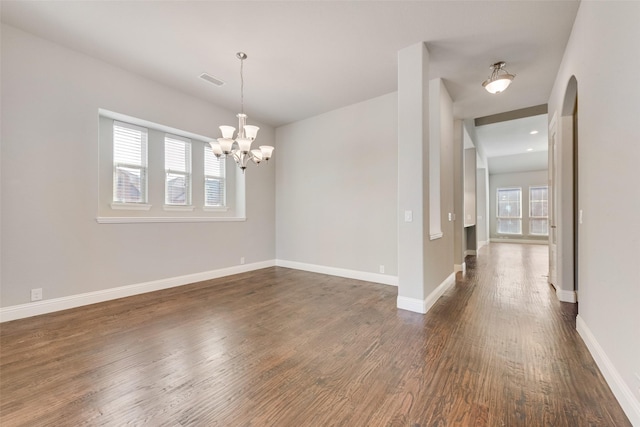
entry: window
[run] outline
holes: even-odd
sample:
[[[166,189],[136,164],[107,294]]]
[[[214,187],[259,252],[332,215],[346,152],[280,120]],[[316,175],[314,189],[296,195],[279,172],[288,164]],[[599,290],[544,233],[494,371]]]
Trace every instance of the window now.
[[[497,188],[497,232],[501,234],[522,234],[521,201],[521,188]]]
[[[126,123],[113,121],[113,197],[112,201],[116,203],[134,203],[143,204],[147,202],[147,129]]]
[[[548,187],[546,186],[529,187],[529,234],[533,235],[548,236]]]
[[[205,207],[221,207],[225,206],[225,163],[224,159],[216,157],[210,147],[205,146],[204,151],[204,189]]]
[[[165,135],[164,143],[165,149],[165,204],[187,206],[191,205],[191,143],[189,139],[179,137],[170,135]]]
[[[98,214],[96,220],[100,223],[218,222],[245,221],[245,178],[238,168],[226,166],[228,160],[215,158],[208,142],[211,138],[180,129],[106,110],[99,109],[99,162]]]

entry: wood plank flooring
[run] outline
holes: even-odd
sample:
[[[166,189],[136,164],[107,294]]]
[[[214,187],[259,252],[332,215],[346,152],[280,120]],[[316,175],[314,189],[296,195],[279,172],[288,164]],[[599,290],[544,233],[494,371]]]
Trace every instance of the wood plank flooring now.
[[[547,246],[492,244],[476,258],[468,258],[468,270],[425,316],[396,309],[397,290],[393,287],[277,267],[3,324],[0,331],[0,424],[4,426],[410,426],[631,426],[575,330],[575,305],[559,303],[546,282]]]

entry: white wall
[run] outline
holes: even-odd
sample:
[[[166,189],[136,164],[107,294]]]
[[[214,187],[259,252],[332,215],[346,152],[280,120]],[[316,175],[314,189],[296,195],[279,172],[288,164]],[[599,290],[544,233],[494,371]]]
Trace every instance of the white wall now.
[[[478,246],[477,250],[489,242],[489,176],[487,167],[478,168],[476,172],[477,216],[476,227]]]
[[[477,190],[476,185],[476,162],[477,156],[475,148],[466,148],[464,151],[463,162],[464,160],[464,223],[465,227],[474,226],[476,223],[476,194]]]
[[[447,217],[447,212],[453,212],[454,126],[452,101],[441,79],[433,84],[428,79],[429,53],[424,43],[417,43],[400,50],[398,56],[398,241],[398,308],[425,313],[450,284],[454,283],[453,266],[453,222],[442,222],[442,233],[440,237],[430,235],[430,185],[429,181],[431,160],[429,156],[438,151],[429,149],[432,143],[439,143],[440,203],[441,218]],[[407,218],[406,214],[411,214],[412,218]]]
[[[640,87],[638,80],[640,57],[637,53],[640,36],[640,2],[586,2],[582,1],[549,101],[549,117],[561,114],[566,87],[572,75],[576,76],[578,92],[579,208],[583,210],[583,223],[579,225],[579,275],[579,306],[578,329],[631,421],[635,426],[640,426],[640,281],[637,264],[640,241],[640,183],[638,176],[638,162],[640,158],[640,128],[636,125],[640,114]],[[604,70],[614,64],[610,78]]]
[[[541,171],[534,171],[513,173],[493,174],[489,174],[489,202],[490,224],[490,236],[492,240],[504,239],[507,240],[538,240],[545,243],[548,241],[548,236],[543,236],[529,235],[529,223],[528,219],[529,209],[529,187],[534,186],[548,186],[548,173],[545,169]],[[497,223],[496,216],[497,204],[496,197],[497,189],[506,187],[520,187],[522,191],[522,203],[521,207],[522,217],[522,236],[497,234]]]
[[[277,195],[276,252],[279,260],[378,274],[380,265],[384,265],[384,275],[397,276],[397,93],[392,93],[284,126],[276,130],[278,145],[278,162],[276,170]]]
[[[2,308],[30,302],[30,288],[43,288],[44,299],[59,298],[117,287],[213,270],[237,265],[242,255],[248,264],[275,259],[275,165],[271,163],[247,171],[246,222],[146,224],[97,224],[96,217],[98,212],[99,174],[98,109],[102,108],[206,136],[218,136],[218,124],[235,122],[234,114],[136,75],[8,26],[2,25],[2,290]],[[260,143],[273,145],[275,131],[261,124]]]

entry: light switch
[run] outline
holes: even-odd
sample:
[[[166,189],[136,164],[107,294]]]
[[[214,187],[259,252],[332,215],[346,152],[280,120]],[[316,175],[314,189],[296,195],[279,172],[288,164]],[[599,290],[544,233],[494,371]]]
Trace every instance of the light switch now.
[[[405,222],[412,222],[412,211],[410,210],[405,210],[404,214],[404,218]]]
[[[583,222],[583,211],[581,208],[579,211],[579,219],[578,217],[579,224],[582,224]]]

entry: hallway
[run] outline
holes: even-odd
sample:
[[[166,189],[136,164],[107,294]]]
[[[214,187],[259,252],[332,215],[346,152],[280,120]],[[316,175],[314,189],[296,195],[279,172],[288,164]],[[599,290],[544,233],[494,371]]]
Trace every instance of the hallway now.
[[[488,425],[615,426],[630,425],[575,329],[576,304],[561,303],[557,300],[553,288],[547,284],[548,264],[548,247],[544,245],[528,245],[505,243],[493,243],[481,249],[479,257],[467,257],[467,273],[439,303],[433,315],[444,316],[447,311],[454,311],[458,323],[451,352],[461,370],[459,383],[464,383],[463,377],[467,376],[470,399],[487,408]],[[476,421],[469,419],[469,425]]]
[[[482,249],[478,258],[468,257],[468,272],[424,315],[395,309],[395,287],[276,267],[2,324],[0,338],[0,425],[9,426],[118,426],[122,425],[177,426],[433,426],[549,426],[562,427],[603,426],[621,427],[630,425],[575,330],[575,305],[560,303],[546,282],[547,246],[496,243]]]

